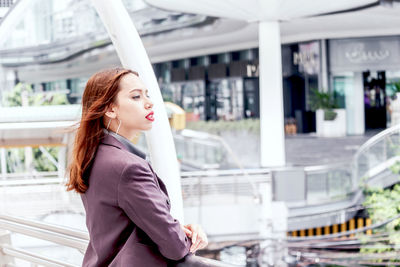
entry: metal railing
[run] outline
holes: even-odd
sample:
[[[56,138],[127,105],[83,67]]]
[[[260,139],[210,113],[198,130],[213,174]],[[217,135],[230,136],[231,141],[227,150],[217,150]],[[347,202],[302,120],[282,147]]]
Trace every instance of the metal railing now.
[[[248,169],[246,170],[216,170],[189,172],[181,173],[182,180],[181,180],[184,204],[185,207],[204,205],[213,205],[217,203],[233,204],[244,203],[256,203],[259,199],[259,194],[258,189],[260,183],[271,183],[271,171],[264,169]]]
[[[82,231],[69,229],[65,227],[53,225],[41,222],[14,217],[12,216],[0,215],[0,228],[15,233],[17,233],[62,245],[77,249],[82,252],[86,250],[89,238],[87,233]],[[0,246],[3,257],[10,259],[10,262],[0,262],[3,264],[12,264],[14,258],[23,260],[42,266],[78,266],[64,262],[22,249],[13,247],[11,244],[3,243]]]
[[[31,220],[10,216],[0,215],[0,228],[4,230],[29,236],[52,242],[64,246],[73,248],[78,250],[83,254],[87,247],[89,242],[89,236],[87,232],[77,230],[73,230],[68,228]],[[24,260],[36,265],[31,266],[66,267],[76,267],[77,265],[55,259],[26,250],[14,247],[10,244],[5,243],[3,238],[0,244],[0,266],[13,266],[14,258]],[[193,262],[198,262],[204,265],[200,266],[221,267],[227,267],[228,265],[221,262],[205,258],[192,256],[187,260],[177,265],[183,267],[188,266],[192,266]],[[3,233],[2,237],[7,233]]]

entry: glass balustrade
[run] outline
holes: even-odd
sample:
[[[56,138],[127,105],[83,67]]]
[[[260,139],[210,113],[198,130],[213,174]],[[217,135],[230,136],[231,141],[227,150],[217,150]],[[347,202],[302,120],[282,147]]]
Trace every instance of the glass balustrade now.
[[[360,148],[354,158],[354,169],[353,178],[356,186],[368,182],[372,178],[384,171],[389,169],[400,160],[400,125],[397,125],[386,130],[373,137]]]
[[[352,185],[351,164],[347,163],[343,163],[329,166],[325,166],[305,168],[306,186],[306,202],[308,205],[317,204],[321,204],[325,202],[330,202],[340,200],[347,198],[352,191]]]

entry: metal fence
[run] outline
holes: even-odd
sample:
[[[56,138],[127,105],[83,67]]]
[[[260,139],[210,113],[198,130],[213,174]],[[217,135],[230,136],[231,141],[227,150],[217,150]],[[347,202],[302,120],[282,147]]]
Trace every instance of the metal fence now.
[[[269,170],[262,169],[246,170],[217,170],[189,172],[182,173],[182,181],[181,179],[184,204],[184,207],[204,205],[224,204],[253,203],[259,196],[259,183],[271,183],[271,174]]]

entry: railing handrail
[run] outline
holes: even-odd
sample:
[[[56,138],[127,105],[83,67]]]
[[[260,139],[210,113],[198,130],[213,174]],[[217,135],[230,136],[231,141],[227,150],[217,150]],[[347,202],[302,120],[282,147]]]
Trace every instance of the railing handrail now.
[[[4,254],[13,257],[28,261],[32,263],[34,263],[39,264],[43,266],[54,267],[77,267],[79,266],[75,265],[63,262],[58,260],[50,259],[48,257],[34,253],[33,253],[29,251],[17,248],[15,248],[9,245],[5,244],[0,244],[0,247],[3,253]]]
[[[16,223],[17,224],[21,224],[32,227],[48,231],[52,231],[56,233],[66,234],[72,237],[77,238],[84,240],[89,240],[89,236],[87,232],[85,231],[70,228],[52,224],[47,223],[29,219],[8,215],[2,214],[0,214],[0,220],[4,220],[10,222]]]
[[[33,172],[16,172],[10,173],[2,174],[1,173],[2,177],[8,178],[21,177],[31,176],[34,177],[51,176],[56,176],[59,174],[58,171],[42,171],[38,172],[37,171]]]
[[[83,252],[86,250],[89,240],[89,236],[87,232],[49,224],[32,220],[6,215],[0,215],[0,225],[2,229],[26,235],[53,242],[65,246],[77,249]],[[31,262],[48,266],[56,266],[75,267],[75,265],[48,258],[48,257],[40,255],[24,250],[12,247],[11,245],[5,244],[0,244],[0,247],[3,254],[27,260]],[[196,256],[199,261],[203,262],[204,266],[229,266],[221,262]],[[177,266],[187,266],[184,264],[180,264]]]
[[[361,153],[368,149],[380,141],[385,137],[390,135],[398,131],[400,131],[400,124],[396,125],[384,130],[373,136],[369,139],[358,149],[353,158],[354,158],[354,161],[356,161]]]
[[[182,172],[181,171],[181,176],[182,178],[186,177],[197,176],[213,176],[217,175],[219,176],[240,175],[244,175],[243,170],[237,169],[230,169],[228,170],[209,170]],[[256,174],[270,174],[272,170],[265,168],[262,168],[258,169],[246,169],[246,173],[251,175]]]
[[[393,126],[384,130],[373,136],[364,143],[356,152],[353,157],[352,162],[353,166],[352,171],[352,176],[353,182],[360,182],[360,181],[366,173],[369,177],[370,175],[370,170],[369,170],[361,175],[359,174],[358,163],[360,156],[366,151],[383,140],[387,137],[394,134],[395,133],[400,131],[400,124],[397,125]],[[356,188],[355,188],[355,190],[360,190]],[[354,183],[354,188],[356,186]]]
[[[1,229],[7,230],[11,232],[14,232],[52,242],[62,245],[78,249],[78,250],[85,251],[87,247],[89,240],[88,234],[82,231],[77,230],[69,229],[65,227],[57,226],[35,221],[11,216],[0,215],[0,225]]]
[[[9,186],[13,186],[32,185],[46,185],[57,184],[61,184],[64,182],[63,178],[55,177],[57,178],[52,178],[48,177],[50,178],[29,179],[11,180],[0,180],[0,187]]]

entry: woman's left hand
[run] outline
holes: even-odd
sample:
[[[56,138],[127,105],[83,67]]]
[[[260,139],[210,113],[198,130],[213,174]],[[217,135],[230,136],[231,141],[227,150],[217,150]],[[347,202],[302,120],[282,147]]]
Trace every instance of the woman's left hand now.
[[[198,250],[203,248],[207,246],[208,244],[207,236],[203,230],[200,225],[194,224],[183,225],[183,229],[188,237],[191,238],[192,244],[191,249],[190,247],[190,252],[194,253]]]

